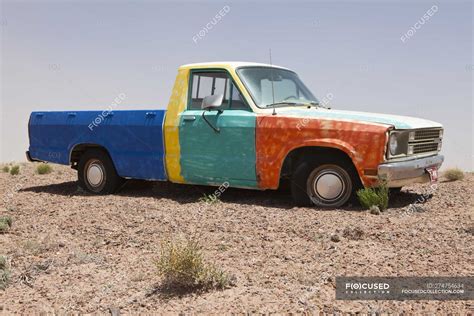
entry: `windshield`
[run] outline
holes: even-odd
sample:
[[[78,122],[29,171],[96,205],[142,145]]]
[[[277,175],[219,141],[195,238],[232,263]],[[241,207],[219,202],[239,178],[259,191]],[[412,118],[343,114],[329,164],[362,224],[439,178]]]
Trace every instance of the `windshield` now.
[[[274,104],[290,106],[305,104],[319,104],[319,102],[293,71],[276,68],[264,67],[245,67],[237,70],[239,76],[245,85],[251,95],[253,100],[258,107],[264,108]]]

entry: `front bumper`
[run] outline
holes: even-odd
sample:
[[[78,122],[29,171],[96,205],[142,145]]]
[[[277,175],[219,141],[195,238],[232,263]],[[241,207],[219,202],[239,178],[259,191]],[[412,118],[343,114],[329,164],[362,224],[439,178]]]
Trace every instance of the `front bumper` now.
[[[393,162],[385,163],[378,166],[378,175],[380,179],[387,181],[387,187],[401,187],[415,183],[422,183],[429,182],[430,178],[429,174],[426,170],[427,168],[434,167],[439,168],[444,160],[444,156],[439,155],[405,161]]]

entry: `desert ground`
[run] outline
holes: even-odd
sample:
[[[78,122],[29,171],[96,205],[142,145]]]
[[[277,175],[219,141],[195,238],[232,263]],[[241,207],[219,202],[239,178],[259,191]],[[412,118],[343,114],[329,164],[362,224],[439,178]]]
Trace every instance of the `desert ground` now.
[[[22,163],[19,176],[0,172],[1,216],[9,215],[13,220],[10,230],[0,235],[0,255],[6,256],[10,272],[10,280],[5,290],[0,290],[0,314],[62,313],[67,312],[112,314],[137,312],[178,313],[282,313],[293,312],[362,313],[473,314],[474,301],[335,301],[335,276],[470,276],[474,274],[473,174],[467,174],[463,180],[452,182],[442,181],[433,193],[429,185],[414,185],[391,197],[389,209],[377,216],[356,205],[334,210],[293,207],[289,192],[256,191],[229,189],[221,195],[221,202],[207,203],[200,197],[212,193],[215,188],[152,182],[129,181],[117,194],[109,196],[94,196],[78,188],[75,171],[67,167],[52,165],[54,172],[44,175],[36,174],[34,163]],[[155,263],[159,256],[160,240],[190,235],[200,241],[206,259],[233,276],[233,285],[223,290],[181,294],[161,291]],[[424,193],[433,194],[425,203],[419,203],[415,211],[407,213],[407,207]]]

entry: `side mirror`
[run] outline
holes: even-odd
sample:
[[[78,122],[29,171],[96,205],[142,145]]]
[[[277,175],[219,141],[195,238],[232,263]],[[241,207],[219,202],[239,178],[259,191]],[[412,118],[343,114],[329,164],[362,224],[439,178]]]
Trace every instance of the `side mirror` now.
[[[202,102],[201,107],[202,110],[210,110],[218,108],[222,105],[223,98],[223,94],[217,94],[215,95],[210,95],[205,97]]]

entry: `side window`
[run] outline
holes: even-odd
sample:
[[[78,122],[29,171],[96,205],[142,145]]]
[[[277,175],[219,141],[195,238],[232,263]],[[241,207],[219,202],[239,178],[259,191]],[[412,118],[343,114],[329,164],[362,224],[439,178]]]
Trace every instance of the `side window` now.
[[[203,99],[207,96],[220,94],[224,95],[222,107],[224,109],[229,109],[229,93],[230,95],[229,86],[230,81],[226,72],[199,72],[197,73],[193,73],[192,82],[192,87],[191,104],[187,107],[192,110],[200,110]]]
[[[231,104],[230,109],[233,110],[245,110],[250,111],[250,107],[248,106],[244,100],[244,99],[237,88],[233,82],[231,87],[232,93]]]
[[[250,107],[247,105],[239,91],[226,72],[196,72],[192,74],[191,99],[187,109],[194,110],[200,110],[203,98],[210,95],[223,94],[224,96],[221,108],[225,110],[246,110],[250,111]]]

